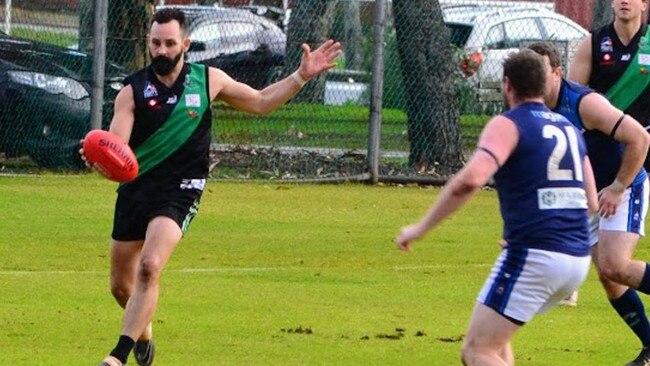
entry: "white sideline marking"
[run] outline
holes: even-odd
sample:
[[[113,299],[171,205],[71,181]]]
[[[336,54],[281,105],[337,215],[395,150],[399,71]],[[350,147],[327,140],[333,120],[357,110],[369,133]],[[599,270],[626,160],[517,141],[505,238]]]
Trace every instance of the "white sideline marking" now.
[[[393,270],[398,271],[420,270],[427,269],[450,269],[462,267],[479,268],[491,267],[493,264],[481,263],[476,263],[472,264],[451,264],[429,265],[415,266],[397,267],[393,267]]]
[[[278,271],[291,270],[296,268],[284,267],[266,267],[236,268],[195,268],[173,269],[166,270],[163,272],[182,273],[206,273],[243,272],[259,272]],[[9,270],[0,271],[0,275],[61,275],[74,274],[72,275],[81,274],[106,274],[110,272],[108,268],[104,271],[88,271],[78,270],[80,271],[73,270],[65,271],[61,270],[41,271]]]
[[[227,268],[193,268],[171,269],[166,270],[163,272],[172,273],[225,273],[229,272],[234,273],[259,272],[282,271],[301,270],[311,270],[315,268],[297,267],[245,267],[239,268],[235,267]],[[108,268],[102,271],[84,270],[51,270],[47,271],[39,270],[35,271],[19,270],[0,270],[0,275],[66,275],[89,274],[106,274],[110,272]],[[479,268],[491,267],[493,264],[485,264],[478,263],[474,264],[449,264],[413,266],[397,267],[393,267],[392,270],[397,271],[403,271],[424,270],[429,269],[433,270],[442,269],[450,269],[462,267]]]

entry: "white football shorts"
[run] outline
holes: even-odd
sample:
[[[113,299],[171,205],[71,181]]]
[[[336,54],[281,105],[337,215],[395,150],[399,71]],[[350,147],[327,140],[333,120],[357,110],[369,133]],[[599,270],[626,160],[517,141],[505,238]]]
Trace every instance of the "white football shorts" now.
[[[577,257],[562,253],[536,249],[514,248],[505,248],[501,253],[493,267],[491,273],[479,294],[477,301],[489,307],[518,325],[522,325],[531,320],[535,314],[544,312],[554,306],[576,290],[586,279],[590,266],[591,256]]]
[[[598,241],[598,230],[638,233],[641,236],[645,236],[644,224],[648,209],[649,187],[648,179],[646,179],[643,184],[632,185],[626,189],[621,203],[617,210],[616,214],[608,218],[600,217],[597,213],[590,218],[590,243],[593,247]]]

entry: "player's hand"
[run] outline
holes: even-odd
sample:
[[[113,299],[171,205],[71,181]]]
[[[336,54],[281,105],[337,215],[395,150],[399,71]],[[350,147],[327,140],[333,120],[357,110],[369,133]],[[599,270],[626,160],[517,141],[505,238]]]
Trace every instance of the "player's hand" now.
[[[599,193],[599,208],[598,212],[601,217],[607,218],[612,216],[616,214],[618,208],[622,201],[625,190],[621,191],[614,190],[609,186],[602,189]]]
[[[315,77],[337,65],[334,61],[336,58],[342,54],[341,44],[330,39],[313,51],[312,52],[308,44],[302,44],[303,53],[301,63],[298,71],[301,77],[307,80]]]
[[[80,155],[82,160],[83,160],[86,167],[94,171],[98,172],[105,177],[108,178],[108,175],[103,171],[88,161],[84,153],[83,144],[84,140],[82,139],[80,140],[80,144],[81,148],[78,151]]]
[[[398,249],[405,251],[411,251],[412,249],[411,242],[418,240],[424,235],[424,233],[418,224],[402,227],[400,232],[395,239],[395,243]]]

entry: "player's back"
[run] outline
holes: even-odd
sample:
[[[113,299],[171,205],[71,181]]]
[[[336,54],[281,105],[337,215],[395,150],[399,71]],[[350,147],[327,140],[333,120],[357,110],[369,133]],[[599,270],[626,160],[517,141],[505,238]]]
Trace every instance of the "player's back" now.
[[[587,209],[583,164],[586,152],[584,142],[578,130],[564,117],[551,111],[541,103],[525,103],[503,114],[515,123],[519,135],[518,144],[510,157],[495,175],[504,223],[504,238],[509,245],[548,250],[581,256],[589,254]]]

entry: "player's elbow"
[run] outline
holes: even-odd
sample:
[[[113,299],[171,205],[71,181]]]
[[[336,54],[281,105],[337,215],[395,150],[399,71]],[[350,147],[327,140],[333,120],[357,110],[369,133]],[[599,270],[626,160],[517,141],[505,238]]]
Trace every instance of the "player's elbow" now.
[[[451,193],[455,196],[462,196],[470,194],[483,187],[486,183],[481,179],[477,179],[477,177],[467,174],[457,178],[451,187]]]

